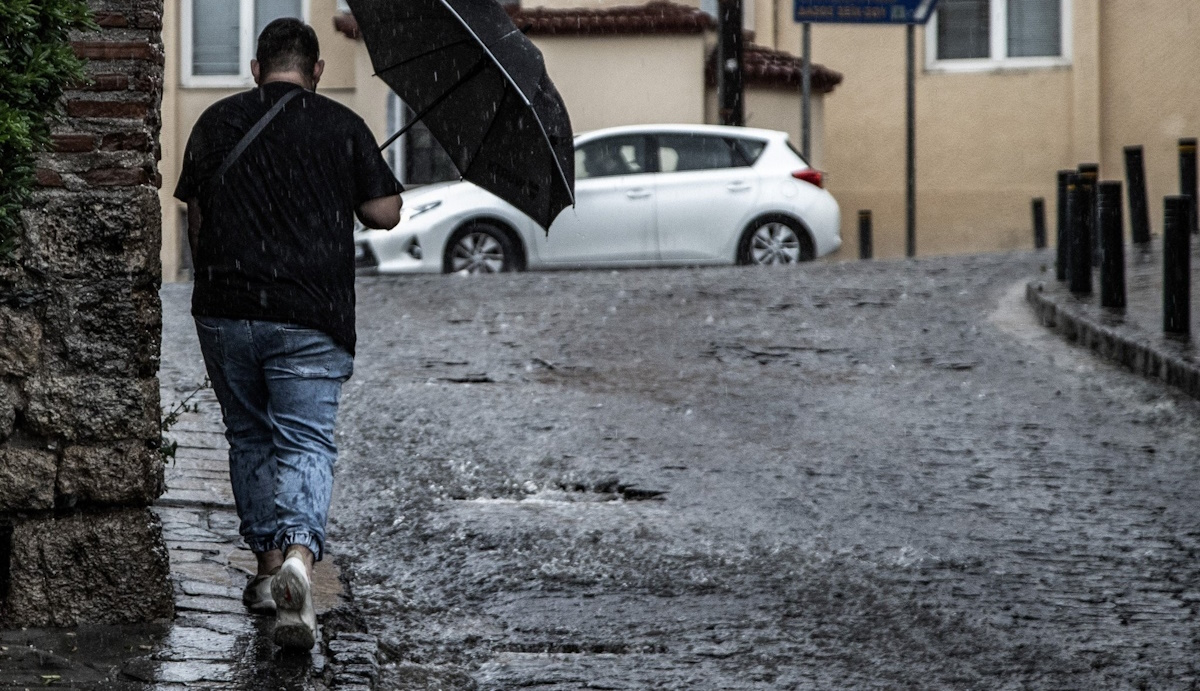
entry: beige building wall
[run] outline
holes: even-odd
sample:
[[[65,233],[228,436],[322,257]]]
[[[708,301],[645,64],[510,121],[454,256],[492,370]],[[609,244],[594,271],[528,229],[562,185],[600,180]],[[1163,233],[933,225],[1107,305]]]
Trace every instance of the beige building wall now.
[[[160,134],[161,158],[159,164],[162,183],[159,193],[162,212],[162,240],[160,248],[160,255],[162,262],[162,281],[169,282],[179,281],[181,249],[179,208],[172,195],[178,178],[186,135],[180,135],[178,98],[179,88],[179,11],[178,2],[164,2],[162,38],[165,50],[164,85],[161,106],[162,124]]]
[[[574,131],[578,133],[610,126],[657,122],[705,123],[704,80],[705,43],[702,34],[690,35],[604,36],[536,36],[533,41],[542,50],[549,75],[561,94],[570,114]]]
[[[925,29],[917,29],[917,255],[951,254],[1028,248],[1032,245],[1031,198],[1045,197],[1050,235],[1054,235],[1056,170],[1099,161],[1103,179],[1123,179],[1123,145],[1145,144],[1153,228],[1161,227],[1162,195],[1178,193],[1175,145],[1178,137],[1200,135],[1200,102],[1191,83],[1200,63],[1200,4],[1191,0],[1107,0],[1103,2],[1071,1],[1070,66],[968,73],[939,72],[925,66]],[[828,186],[843,208],[843,258],[854,258],[857,209],[873,210],[876,256],[904,256],[905,28],[818,24],[813,26],[813,59],[845,74],[845,80],[825,106],[825,154],[822,165],[828,172]],[[776,4],[774,47],[798,53],[800,27],[791,20],[791,3]]]
[[[919,255],[967,253],[1027,247],[1031,242],[1030,200],[1036,196],[1047,197],[1053,210],[1055,170],[1073,164],[1072,115],[1073,73],[1071,69],[1003,70],[981,73],[941,73],[924,70],[925,30],[916,30],[918,63],[916,90],[917,250]],[[815,25],[813,29],[813,59],[840,70],[846,78],[824,107],[825,152],[821,164],[828,172],[827,186],[842,206],[843,258],[854,258],[858,209],[873,211],[876,257],[903,256],[905,248],[905,28],[893,26]],[[800,44],[799,28],[790,18],[790,4],[778,24],[781,47]]]
[[[1163,218],[1163,196],[1179,194],[1177,140],[1183,137],[1200,137],[1200,42],[1200,2],[1188,0],[1105,0],[1100,29],[1100,69],[1105,87],[1100,100],[1103,115],[1100,146],[1102,178],[1123,179],[1123,147],[1131,145],[1143,145],[1145,153],[1151,228],[1154,233],[1161,233]]]

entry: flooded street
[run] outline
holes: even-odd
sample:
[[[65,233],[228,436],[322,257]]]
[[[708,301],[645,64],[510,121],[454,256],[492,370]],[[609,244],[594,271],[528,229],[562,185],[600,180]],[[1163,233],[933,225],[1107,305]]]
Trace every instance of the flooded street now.
[[[888,688],[1190,688],[1198,677],[1200,581],[1198,516],[1200,404],[1097,360],[1035,324],[1022,299],[1024,279],[1039,276],[1045,256],[1019,254],[900,263],[815,264],[791,271],[738,269],[512,274],[469,280],[454,276],[359,280],[359,354],[343,400],[330,546],[383,653],[381,688],[715,689]]]

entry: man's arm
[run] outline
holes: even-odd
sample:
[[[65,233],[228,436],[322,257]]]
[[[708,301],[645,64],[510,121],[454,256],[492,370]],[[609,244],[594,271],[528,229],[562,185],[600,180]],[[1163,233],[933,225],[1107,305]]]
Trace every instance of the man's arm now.
[[[198,254],[199,233],[202,219],[201,215],[199,199],[194,196],[187,201],[187,219],[188,237],[193,266],[195,267]]]
[[[402,203],[400,195],[392,195],[368,200],[357,209],[357,215],[359,219],[365,226],[375,229],[391,229],[399,223],[399,214]]]

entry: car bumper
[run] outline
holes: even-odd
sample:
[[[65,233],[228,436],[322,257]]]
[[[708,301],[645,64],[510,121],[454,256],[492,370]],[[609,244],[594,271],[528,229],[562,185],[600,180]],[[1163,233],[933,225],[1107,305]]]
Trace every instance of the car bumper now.
[[[359,235],[355,240],[355,254],[356,272],[361,275],[413,273],[439,273],[442,267],[439,260],[431,259],[417,236],[412,233],[381,232]]]

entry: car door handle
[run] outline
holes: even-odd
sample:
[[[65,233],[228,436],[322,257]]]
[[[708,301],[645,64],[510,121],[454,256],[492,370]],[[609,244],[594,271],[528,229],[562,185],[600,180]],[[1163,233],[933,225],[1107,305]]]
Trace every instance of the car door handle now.
[[[751,189],[751,185],[740,181],[735,181],[727,184],[727,189],[732,192],[739,192],[746,191]]]
[[[640,199],[648,197],[652,194],[650,191],[644,188],[634,188],[626,191],[626,196],[631,199]]]

